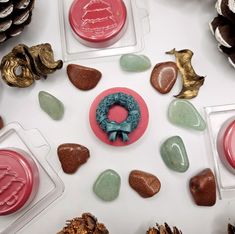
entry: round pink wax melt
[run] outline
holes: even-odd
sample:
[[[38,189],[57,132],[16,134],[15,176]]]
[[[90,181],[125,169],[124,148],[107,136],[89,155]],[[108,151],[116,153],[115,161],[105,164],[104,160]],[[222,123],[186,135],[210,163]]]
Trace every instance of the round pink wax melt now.
[[[148,108],[145,102],[141,96],[133,90],[126,88],[116,87],[118,88],[113,88],[106,90],[97,96],[93,102],[90,109],[89,116],[90,125],[93,131],[98,138],[105,143],[114,146],[124,146],[129,145],[135,142],[144,134],[146,129],[147,129],[149,119],[149,115]],[[138,103],[140,108],[141,116],[140,122],[135,130],[129,134],[129,141],[125,142],[124,142],[119,138],[117,138],[117,140],[113,142],[110,141],[106,133],[101,129],[96,120],[96,110],[99,104],[104,97],[117,92],[122,92],[129,95],[133,96],[134,98]],[[127,110],[122,107],[118,105],[116,106],[114,105],[110,110],[108,114],[108,118],[117,122],[121,122],[125,120],[126,119],[128,114]]]
[[[227,121],[225,124],[224,124],[219,132],[217,140],[217,147],[219,155],[222,161],[228,169],[234,173],[235,173],[235,119]]]
[[[69,21],[73,32],[78,40],[83,44],[87,46],[92,47],[100,48],[109,46],[113,44],[120,39],[124,32],[125,32],[127,20],[127,13],[125,5],[122,0],[74,0],[69,12]]]
[[[0,149],[0,215],[6,215],[11,214],[25,207],[32,201],[36,194],[38,190],[39,184],[39,172],[37,166],[31,157],[27,153],[22,150],[14,148],[9,148],[5,149]]]

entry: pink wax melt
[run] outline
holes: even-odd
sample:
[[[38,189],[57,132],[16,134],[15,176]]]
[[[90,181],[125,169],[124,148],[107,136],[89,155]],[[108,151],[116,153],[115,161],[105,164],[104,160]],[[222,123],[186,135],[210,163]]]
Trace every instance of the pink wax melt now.
[[[125,31],[126,27],[127,19],[127,13],[125,3],[121,0],[74,0],[69,12],[69,22],[73,32],[78,40],[83,44],[90,47],[100,48],[109,46],[113,44],[119,40]]]
[[[219,155],[222,161],[228,169],[234,173],[235,173],[235,119],[227,121],[225,124],[224,124],[219,132],[217,140],[217,147]]]
[[[33,160],[27,153],[22,150],[14,148],[8,148],[6,149],[0,149],[0,215],[6,215],[11,214],[20,210],[27,206],[32,201],[36,194],[38,190],[39,184],[39,172],[36,164]]]

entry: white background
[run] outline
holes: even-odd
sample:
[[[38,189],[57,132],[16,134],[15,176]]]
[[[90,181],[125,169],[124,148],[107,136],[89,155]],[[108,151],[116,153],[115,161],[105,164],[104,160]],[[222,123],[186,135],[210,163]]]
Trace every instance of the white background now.
[[[141,73],[124,73],[119,66],[119,57],[113,57],[86,61],[76,61],[80,64],[94,67],[102,71],[103,75],[102,79],[96,88],[87,92],[78,91],[69,81],[66,74],[66,63],[63,69],[49,76],[47,80],[38,81],[32,86],[26,89],[9,88],[5,83],[0,82],[0,114],[7,123],[18,121],[25,129],[38,128],[51,144],[51,155],[59,167],[56,151],[59,144],[70,142],[82,144],[90,148],[91,156],[88,162],[73,175],[65,175],[60,168],[59,173],[66,187],[63,196],[44,211],[25,228],[22,233],[47,234],[57,233],[64,225],[66,220],[80,215],[84,212],[90,212],[97,216],[100,221],[105,223],[111,234],[144,234],[149,226],[153,226],[156,222],[161,223],[165,222],[180,227],[185,234],[221,234],[226,233],[227,222],[235,223],[235,200],[218,200],[214,207],[198,207],[193,202],[188,189],[188,182],[191,177],[201,170],[209,166],[210,149],[207,139],[207,134],[179,128],[170,124],[167,118],[167,109],[173,95],[179,92],[181,85],[179,80],[173,89],[169,94],[162,96],[151,87],[149,80],[151,69]],[[202,0],[145,0],[150,10],[150,33],[145,36],[145,48],[143,53],[151,59],[153,65],[157,63],[170,60],[174,61],[174,58],[163,53],[173,48],[180,49],[188,48],[194,51],[193,64],[198,74],[206,76],[205,83],[197,97],[191,101],[204,116],[203,107],[208,106],[235,103],[235,70],[229,65],[225,56],[218,52],[216,42],[209,30],[208,23],[216,14],[214,7],[214,2]],[[106,145],[97,139],[90,129],[88,119],[89,107],[96,96],[104,90],[116,86],[129,87],[140,93],[149,106],[150,120],[146,134],[135,144],[122,148],[116,148]],[[56,58],[61,58],[61,53],[57,1],[53,0],[42,0],[36,2],[32,23],[25,30],[21,36],[8,42],[1,46],[0,51],[1,57],[8,52],[18,43],[33,45],[48,42],[52,44]],[[190,163],[190,168],[186,173],[180,174],[169,170],[164,164],[159,153],[159,147],[164,140],[174,135],[180,135],[184,140]],[[108,168],[116,170],[122,178],[122,183],[119,198],[111,203],[102,202],[92,193],[92,186],[99,173]],[[145,170],[158,176],[162,184],[161,192],[151,199],[143,199],[127,185],[129,172],[134,169]],[[61,121],[54,121],[41,111],[38,102],[38,92],[42,90],[47,91],[61,100],[65,107],[65,115]]]

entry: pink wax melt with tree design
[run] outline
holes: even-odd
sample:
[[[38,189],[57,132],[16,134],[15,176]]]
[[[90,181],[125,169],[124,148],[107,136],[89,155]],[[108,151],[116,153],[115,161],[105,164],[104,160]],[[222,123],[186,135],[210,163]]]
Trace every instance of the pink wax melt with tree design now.
[[[92,47],[98,48],[107,47],[113,44],[119,40],[122,36],[125,31],[127,22],[127,12],[125,4],[122,0],[74,0],[74,1],[70,8],[69,15],[69,22],[73,32],[78,40],[83,44],[87,46]]]
[[[219,132],[217,140],[217,147],[220,158],[224,164],[228,169],[234,173],[235,173],[235,119],[231,119],[224,124]]]
[[[22,150],[14,148],[9,148],[5,149],[0,149],[0,216],[14,213],[29,205],[34,198],[38,190],[39,184],[39,173],[37,165],[34,161],[27,153]]]

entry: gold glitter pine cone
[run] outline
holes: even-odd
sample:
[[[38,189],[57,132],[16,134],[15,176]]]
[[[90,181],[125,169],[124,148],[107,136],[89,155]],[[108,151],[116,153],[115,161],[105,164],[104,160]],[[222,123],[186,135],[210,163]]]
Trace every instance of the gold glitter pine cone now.
[[[0,0],[0,44],[4,42],[8,39],[12,37],[18,36],[23,31],[24,27],[30,23],[35,0]]]
[[[182,234],[182,233],[177,227],[173,227],[173,229],[171,229],[167,223],[164,223],[164,225],[160,225],[156,224],[156,227],[151,228],[145,233],[148,234]]]
[[[82,217],[75,218],[71,220],[67,221],[67,226],[63,228],[64,229],[57,234],[109,234],[109,232],[104,225],[105,224],[100,223],[99,224],[97,220],[92,214],[88,213],[84,213],[83,215],[82,213]]]

